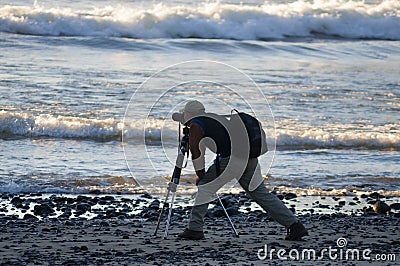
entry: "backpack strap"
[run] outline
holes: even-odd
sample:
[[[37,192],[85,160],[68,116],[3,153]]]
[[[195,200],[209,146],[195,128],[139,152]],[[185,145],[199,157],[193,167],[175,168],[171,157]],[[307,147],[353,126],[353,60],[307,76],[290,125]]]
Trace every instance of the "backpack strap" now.
[[[204,121],[202,121],[198,118],[193,118],[191,121],[191,123],[195,123],[199,125],[203,130],[205,130],[205,126],[203,122]]]
[[[219,153],[217,153],[215,161],[216,167],[216,177],[218,177],[221,173],[220,165],[220,161],[221,157]]]

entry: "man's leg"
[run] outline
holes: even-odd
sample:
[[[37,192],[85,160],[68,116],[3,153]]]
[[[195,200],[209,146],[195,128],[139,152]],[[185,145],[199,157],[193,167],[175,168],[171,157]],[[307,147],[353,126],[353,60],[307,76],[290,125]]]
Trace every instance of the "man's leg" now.
[[[205,196],[208,197],[209,192],[208,190],[202,191],[199,186],[194,205],[192,208],[189,221],[188,228],[184,231],[178,235],[179,238],[197,240],[204,238],[203,228],[204,222],[204,218],[207,213],[209,201],[204,201],[204,194],[208,194]],[[212,165],[207,171],[203,178],[199,180],[198,186],[203,185],[212,181],[216,178],[216,170],[215,165]],[[199,198],[202,198],[201,204],[196,204]]]
[[[209,202],[205,202],[207,203],[200,204],[196,204],[192,207],[188,228],[189,229],[193,231],[203,231],[204,219],[204,218],[207,213]],[[207,171],[203,178],[199,181],[198,186],[203,185],[210,182],[216,178],[216,168],[214,163]],[[199,189],[198,194],[202,193]]]
[[[288,229],[290,226],[298,221],[292,212],[273,194],[268,191],[263,182],[260,167],[258,163],[258,159],[250,159],[245,171],[239,182],[243,188],[264,210],[270,214],[273,219],[284,226]],[[257,180],[256,182],[260,183],[255,190],[249,192],[249,185],[252,179],[253,177]]]
[[[224,185],[228,182],[234,179],[234,173],[241,173],[244,171],[239,171],[234,167],[229,171],[229,175],[225,173],[220,175],[218,179],[216,177],[217,175],[216,166],[214,163],[207,171],[204,177],[199,181],[198,188],[198,192],[196,196],[195,202],[191,212],[188,228],[189,230],[199,232],[203,230],[204,218],[207,213],[208,207],[210,202],[216,198],[216,192]],[[225,171],[229,163],[230,159],[229,157],[221,158],[220,165],[220,171],[221,173]]]

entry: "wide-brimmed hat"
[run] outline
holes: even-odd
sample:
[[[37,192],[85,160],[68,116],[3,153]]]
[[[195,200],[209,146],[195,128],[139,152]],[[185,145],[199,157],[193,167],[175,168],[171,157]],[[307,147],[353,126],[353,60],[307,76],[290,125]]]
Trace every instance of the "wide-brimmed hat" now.
[[[205,112],[205,108],[203,104],[200,102],[196,100],[191,100],[187,102],[183,110],[180,111],[183,112],[187,112],[196,115],[201,114]]]
[[[204,105],[200,102],[196,100],[191,100],[186,103],[184,108],[179,111],[181,112],[177,113],[174,113],[172,117],[173,120],[176,121],[183,123],[185,123],[183,115],[184,112],[189,113],[193,116],[199,115],[205,113],[205,109]]]

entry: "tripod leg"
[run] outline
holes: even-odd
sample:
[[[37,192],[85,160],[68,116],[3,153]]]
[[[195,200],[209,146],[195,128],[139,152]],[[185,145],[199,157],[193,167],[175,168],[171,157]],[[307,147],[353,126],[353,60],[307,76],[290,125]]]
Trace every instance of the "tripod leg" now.
[[[222,207],[226,216],[228,219],[231,227],[235,235],[235,237],[239,237],[239,235],[236,230],[233,223],[228,214],[224,206],[220,197],[218,196],[220,195],[217,195],[218,201],[219,199],[220,204]]]
[[[158,231],[159,227],[164,211],[165,208],[169,197],[170,190],[168,188],[167,192],[166,197],[164,201],[164,203],[161,210],[160,209],[160,213],[158,219],[157,225],[154,233],[153,236],[156,236]]]
[[[171,204],[170,205],[167,221],[165,232],[164,239],[167,239],[168,235],[168,231],[171,218],[173,205],[175,197],[175,192],[172,192]]]

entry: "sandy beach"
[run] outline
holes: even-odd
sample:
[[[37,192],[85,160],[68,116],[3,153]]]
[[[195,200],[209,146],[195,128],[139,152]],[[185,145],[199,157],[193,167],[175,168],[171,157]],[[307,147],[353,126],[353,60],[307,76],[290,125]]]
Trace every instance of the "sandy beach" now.
[[[0,265],[308,265],[400,265],[400,0],[231,0],[227,1],[137,0],[80,1],[60,0],[0,0]],[[182,126],[171,118],[183,108],[188,100],[200,100],[208,112],[228,116],[237,110],[256,116],[266,133],[269,152],[259,157],[261,173],[269,190],[275,193],[308,229],[309,235],[299,242],[285,241],[286,229],[274,221],[243,193],[220,195],[239,234],[236,239],[220,206],[211,203],[205,222],[205,239],[198,241],[177,240],[177,235],[185,229],[193,201],[195,171],[189,155],[187,168],[182,170],[168,239],[163,239],[164,221],[157,235],[153,236],[166,188],[177,162]],[[205,167],[213,165],[214,154],[206,152]]]
[[[1,234],[0,241],[1,265],[283,265],[289,264],[314,265],[398,265],[400,249],[398,233],[400,223],[398,205],[398,198],[380,198],[381,202],[389,202],[390,210],[378,208],[371,197],[366,195],[349,211],[338,211],[330,210],[356,201],[354,197],[346,197],[340,200],[325,197],[321,198],[338,203],[335,205],[320,204],[321,197],[296,197],[296,195],[279,195],[295,211],[312,200],[314,207],[299,211],[298,216],[309,230],[309,235],[302,241],[295,242],[282,240],[287,231],[263,212],[254,208],[251,200],[245,201],[246,196],[242,193],[234,195],[224,195],[223,200],[239,233],[239,238],[234,237],[228,223],[219,206],[211,206],[207,215],[205,228],[206,238],[200,241],[178,240],[176,235],[185,228],[190,206],[182,207],[177,201],[168,239],[163,239],[164,229],[162,224],[157,236],[153,236],[160,204],[148,195],[127,196],[123,195],[50,195],[32,194],[18,195],[2,194],[0,225]]]

